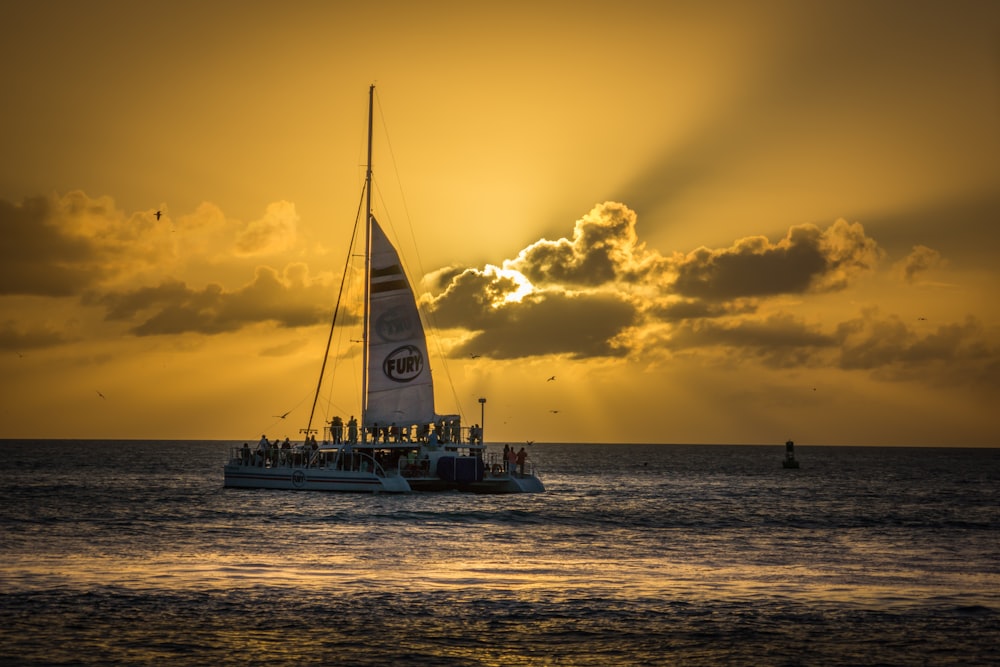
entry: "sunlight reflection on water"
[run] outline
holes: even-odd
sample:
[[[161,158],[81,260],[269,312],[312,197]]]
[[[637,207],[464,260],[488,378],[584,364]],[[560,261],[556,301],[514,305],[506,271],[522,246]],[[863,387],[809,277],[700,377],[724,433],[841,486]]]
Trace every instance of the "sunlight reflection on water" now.
[[[929,580],[923,571],[874,572],[864,567],[819,567],[677,562],[666,558],[631,558],[626,561],[593,556],[538,559],[523,563],[485,559],[435,561],[413,558],[389,565],[361,563],[345,555],[301,560],[221,555],[160,554],[152,559],[72,557],[7,562],[3,577],[5,584],[18,591],[57,589],[83,591],[104,585],[134,591],[228,591],[264,587],[322,594],[362,590],[381,593],[404,591],[408,593],[461,590],[511,594],[548,593],[557,597],[580,595],[625,600],[658,597],[663,599],[751,601],[778,598],[806,603],[830,603],[884,609],[923,605],[945,591],[960,591],[961,604],[1000,605],[995,576],[939,573]]]

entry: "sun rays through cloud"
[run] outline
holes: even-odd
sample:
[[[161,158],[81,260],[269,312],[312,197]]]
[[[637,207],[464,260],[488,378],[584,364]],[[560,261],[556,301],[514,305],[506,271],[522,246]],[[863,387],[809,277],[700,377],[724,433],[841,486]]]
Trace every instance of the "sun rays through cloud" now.
[[[146,437],[144,422],[160,436],[240,437],[254,426],[244,405],[267,417],[309,392],[336,301],[365,169],[364,93],[375,78],[385,134],[375,140],[375,182],[398,176],[401,188],[379,188],[379,218],[414,230],[402,252],[404,266],[417,254],[423,268],[409,279],[439,340],[434,379],[455,384],[440,395],[439,411],[476,414],[478,397],[489,393],[495,438],[680,442],[782,442],[789,437],[838,444],[999,444],[994,406],[1000,393],[1000,280],[990,239],[1000,212],[1000,104],[995,47],[1000,11],[990,3],[770,6],[627,3],[620,8],[587,2],[571,12],[548,5],[436,12],[416,7],[247,7],[236,24],[222,6],[161,12],[155,5],[112,3],[114,12],[24,7],[6,14],[8,34],[1,63],[10,101],[0,112],[7,133],[0,141],[0,370],[10,436]],[[331,40],[328,26],[379,23],[383,46],[356,67],[363,46],[354,33]],[[362,311],[344,303],[338,315],[359,331]],[[357,359],[357,330],[338,342],[346,357]],[[108,400],[92,406],[96,383]],[[182,50],[149,47],[175,43],[184,34]]]

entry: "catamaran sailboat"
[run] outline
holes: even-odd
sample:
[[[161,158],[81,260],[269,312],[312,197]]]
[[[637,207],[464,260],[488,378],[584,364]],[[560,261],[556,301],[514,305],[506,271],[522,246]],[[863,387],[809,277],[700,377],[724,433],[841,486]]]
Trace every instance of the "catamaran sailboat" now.
[[[499,453],[488,453],[479,426],[463,427],[459,415],[438,415],[435,410],[433,382],[428,360],[426,338],[412,288],[402,268],[399,255],[372,213],[372,128],[374,85],[369,90],[367,167],[364,187],[367,213],[364,222],[366,279],[364,300],[361,422],[333,420],[322,429],[322,441],[317,443],[313,422],[329,350],[329,339],[305,435],[305,442],[298,444],[271,442],[264,436],[254,449],[248,444],[234,448],[224,469],[225,487],[395,493],[453,490],[487,493],[522,493],[545,491],[531,463],[502,460]]]

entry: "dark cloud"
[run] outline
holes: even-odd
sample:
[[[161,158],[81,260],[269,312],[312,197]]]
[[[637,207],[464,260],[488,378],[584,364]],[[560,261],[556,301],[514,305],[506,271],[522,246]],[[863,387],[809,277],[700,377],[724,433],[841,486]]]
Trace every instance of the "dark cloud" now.
[[[516,259],[505,262],[503,268],[517,271],[535,285],[585,289],[606,286],[656,287],[661,293],[684,297],[688,300],[725,301],[736,299],[840,290],[845,288],[857,274],[874,269],[884,253],[860,224],[838,220],[825,229],[809,224],[792,227],[784,238],[775,243],[762,236],[739,239],[730,247],[717,249],[703,248],[667,259],[655,251],[647,250],[637,237],[635,213],[621,203],[607,202],[596,206],[576,223],[572,237],[552,241],[543,239],[525,248]]]
[[[13,320],[8,320],[0,324],[0,349],[15,351],[19,353],[26,350],[48,347],[67,342],[67,337],[62,333],[43,326],[28,327]]]
[[[675,321],[705,318],[717,318],[735,315],[751,314],[758,311],[759,305],[756,300],[748,299],[740,299],[730,302],[711,302],[695,299],[684,299],[654,305],[646,310],[646,314],[656,319],[671,322]]]
[[[986,333],[981,323],[970,315],[963,323],[942,325],[933,332],[921,335],[897,317],[880,317],[875,310],[867,310],[862,316],[840,324],[837,328],[836,335],[841,351],[840,367],[847,369],[873,369],[891,365],[918,366],[933,362],[958,363],[967,362],[980,363],[997,362],[1000,351],[996,346],[987,342]]]
[[[164,242],[171,233],[150,214],[138,213],[126,217],[109,197],[93,198],[78,190],[62,195],[29,198],[17,205],[0,200],[0,230],[8,241],[0,246],[0,296],[78,297],[80,305],[106,308],[106,320],[130,323],[134,335],[153,335],[195,332],[211,334],[234,330],[255,322],[272,321],[287,327],[310,325],[328,320],[329,313],[316,304],[330,304],[332,297],[327,284],[309,278],[305,265],[290,264],[280,276],[274,268],[259,267],[251,284],[231,292],[214,283],[197,290],[178,280],[168,279],[158,284],[108,292],[112,280],[125,281],[132,275],[162,271],[173,262],[173,243]],[[206,225],[195,215],[185,229],[218,233],[219,248],[231,242],[235,253],[245,256],[283,249],[294,243],[297,218],[294,206],[287,201],[271,204],[262,218],[243,227],[228,224],[219,210],[209,207]],[[43,342],[55,340],[49,335],[19,333],[8,325],[5,336],[13,344],[26,348],[24,337],[31,336]],[[216,249],[194,232],[186,237],[196,256]]]
[[[5,240],[0,246],[0,295],[31,295],[57,297],[77,295],[96,283],[107,273],[100,265],[100,247],[93,239],[73,232],[73,226],[62,220],[65,216],[78,217],[102,206],[101,202],[84,201],[70,194],[69,203],[61,212],[50,197],[35,197],[26,199],[19,205],[0,199],[0,236]]]
[[[946,324],[929,333],[919,334],[896,317],[881,317],[871,309],[858,318],[841,324],[836,333],[841,352],[840,367],[847,370],[867,370],[884,381],[907,382],[920,382],[939,387],[977,389],[986,400],[995,401],[1000,389],[1000,347],[976,318],[968,317],[964,322]]]
[[[819,362],[817,354],[836,345],[836,339],[831,335],[825,334],[816,326],[811,326],[789,315],[782,314],[770,316],[761,320],[749,319],[720,321],[716,320],[688,320],[675,327],[666,346],[673,350],[714,347],[729,350],[729,356],[741,360],[754,359],[770,367],[783,368],[814,365]]]
[[[494,267],[441,270],[424,281],[439,291],[427,298],[431,321],[440,328],[461,328],[473,334],[451,352],[455,357],[473,353],[496,358],[513,358],[561,353],[576,358],[621,356],[629,352],[623,341],[624,332],[639,321],[638,309],[628,293],[613,286],[650,268],[650,260],[660,256],[644,252],[637,243],[634,214],[622,204],[608,203],[597,206],[576,223],[573,239],[541,240],[524,249],[515,260],[504,262],[503,268]]]
[[[685,256],[680,254],[668,259],[640,243],[635,230],[636,215],[623,204],[606,201],[577,221],[571,238],[537,241],[498,267],[441,270],[424,281],[437,292],[428,298],[436,326],[464,329],[474,334],[456,353],[472,352],[501,358],[552,353],[572,353],[582,356],[626,355],[631,340],[625,331],[641,322],[690,322],[678,330],[675,345],[689,345],[695,333],[710,345],[730,340],[734,346],[765,350],[764,338],[784,339],[783,354],[770,353],[769,364],[792,364],[791,338],[802,348],[831,346],[831,339],[788,320],[732,325],[731,318],[757,312],[762,299],[773,296],[842,290],[860,273],[874,269],[883,253],[860,225],[839,220],[824,230],[814,225],[795,226],[776,244],[763,237],[746,238],[722,249],[701,248]],[[705,319],[726,320],[720,324],[698,323]]]
[[[331,302],[328,286],[307,280],[300,267],[289,267],[283,276],[270,267],[259,267],[253,282],[239,290],[228,292],[218,285],[209,285],[199,290],[189,288],[182,282],[172,281],[134,291],[90,296],[89,302],[107,308],[107,320],[130,321],[142,320],[130,330],[136,335],[160,335],[193,332],[211,334],[233,331],[252,323],[272,321],[286,327],[307,326],[329,321],[330,311],[317,305]]]
[[[636,215],[624,205],[612,201],[595,206],[587,215],[576,222],[572,239],[563,238],[555,241],[542,239],[521,251],[516,259],[505,263],[504,267],[522,272],[531,282],[542,283],[553,282],[566,285],[597,286],[625,278],[634,279],[649,269],[649,263],[659,257],[654,253],[647,253],[639,243],[635,229]]]
[[[476,271],[470,267],[454,266],[447,266],[427,274],[423,277],[422,285],[432,293],[438,293],[446,290],[451,283],[462,274],[467,271]]]
[[[673,327],[667,340],[659,344],[674,352],[708,349],[731,363],[757,362],[772,368],[835,367],[849,371],[866,371],[885,381],[914,381],[932,385],[976,386],[992,392],[1000,391],[1000,349],[980,322],[971,316],[961,323],[943,325],[928,333],[921,332],[894,316],[882,316],[872,308],[856,318],[840,323],[827,332],[817,325],[810,325],[787,314],[776,314],[763,319],[704,319],[686,320]]]
[[[571,358],[617,357],[635,353],[653,337],[664,334],[663,348],[676,352],[708,349],[735,363],[753,361],[775,368],[823,365],[882,373],[887,377],[918,375],[931,366],[948,366],[952,376],[974,366],[987,384],[1000,367],[1000,354],[977,322],[943,326],[931,334],[920,334],[896,318],[883,318],[870,313],[826,331],[788,315],[755,316],[770,297],[843,290],[860,274],[874,269],[884,253],[860,224],[839,220],[825,229],[812,225],[795,226],[777,243],[760,236],[742,239],[725,248],[703,248],[668,258],[645,248],[636,235],[636,215],[622,204],[607,201],[577,220],[571,238],[536,241],[500,267],[471,268],[447,267],[425,277],[427,314],[437,328],[463,330],[462,342],[449,352],[454,356],[474,354],[500,359],[562,354]],[[33,198],[17,206],[0,201],[0,223],[6,237],[24,241],[0,246],[0,295],[79,296],[83,305],[104,308],[108,321],[125,322],[136,336],[227,332],[269,321],[284,327],[309,326],[329,322],[332,293],[327,282],[310,277],[304,264],[291,264],[282,271],[259,266],[251,283],[232,291],[214,283],[199,289],[177,280],[115,292],[101,292],[106,274],[99,267],[142,249],[140,220],[123,221],[110,199],[92,199],[79,192],[59,198]],[[281,203],[253,228],[254,252],[286,245],[294,234],[296,219],[292,205]],[[59,333],[10,321],[0,328],[0,348],[24,349],[63,342]],[[918,245],[897,267],[908,280],[941,263],[938,252]],[[670,325],[650,335],[637,335],[639,325]],[[341,312],[340,322],[356,318]],[[154,254],[139,259],[150,265]]]
[[[496,316],[495,311],[506,303],[508,298],[517,293],[519,285],[516,279],[509,272],[487,268],[483,271],[471,268],[453,275],[440,295],[432,297],[430,311],[436,326],[447,328],[459,327],[471,330],[481,329],[492,324]]]
[[[562,292],[531,295],[518,303],[512,303],[480,311],[478,321],[480,325],[472,337],[453,350],[453,356],[465,356],[473,353],[500,359],[505,359],[555,354],[576,358],[624,356],[628,350],[616,343],[616,338],[635,322],[636,310],[629,302],[611,294],[574,294]],[[438,301],[433,309],[436,314],[449,305]]]
[[[714,301],[750,297],[761,297],[817,291],[831,291],[845,288],[857,273],[874,269],[882,254],[875,241],[865,236],[861,224],[839,220],[824,231],[811,224],[792,227],[785,238],[774,244],[764,237],[743,238],[729,248],[712,250],[703,247],[675,260],[676,277],[671,289],[680,295]]]
[[[943,265],[944,262],[939,252],[922,245],[914,246],[910,254],[905,258],[896,264],[896,269],[903,280],[909,283],[913,283],[919,275],[927,271]]]
[[[180,251],[187,257],[231,254],[233,259],[284,251],[295,245],[298,219],[294,204],[284,201],[271,203],[261,218],[245,224],[227,220],[219,208],[207,203],[201,204],[195,213],[170,223],[157,221],[151,211],[124,214],[110,197],[91,197],[81,191],[72,191],[62,195],[29,198],[17,205],[0,199],[0,230],[6,242],[0,245],[0,295],[77,296],[100,289],[114,281],[128,281],[133,276],[161,273],[177,262]],[[182,231],[175,235],[168,230],[171,224]]]

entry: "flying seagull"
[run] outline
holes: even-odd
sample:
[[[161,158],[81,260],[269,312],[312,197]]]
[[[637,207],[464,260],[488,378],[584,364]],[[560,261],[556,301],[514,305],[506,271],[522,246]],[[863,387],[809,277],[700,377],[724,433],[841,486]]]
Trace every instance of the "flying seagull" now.
[[[471,353],[470,355],[472,359],[476,359],[480,357],[481,355],[475,353]]]
[[[549,410],[550,413],[557,414],[559,413],[559,410]]]
[[[158,221],[161,218],[162,212],[161,210],[157,210],[154,215]]]
[[[553,381],[557,378],[554,376],[555,375],[551,376],[546,380],[548,382]]]
[[[106,398],[99,390],[95,390],[98,396],[101,398],[106,400]]]
[[[275,415],[272,417],[283,419],[285,419],[287,416],[292,411],[287,411],[281,415]]]

